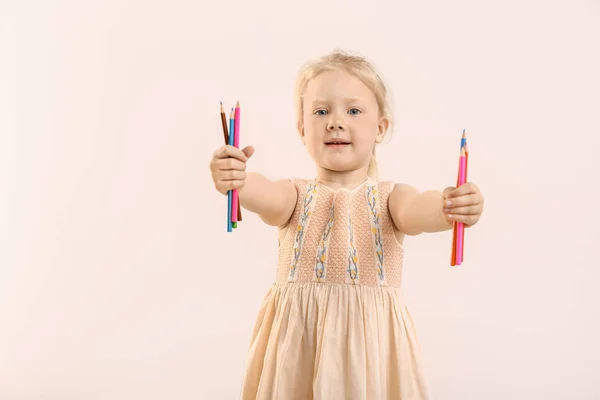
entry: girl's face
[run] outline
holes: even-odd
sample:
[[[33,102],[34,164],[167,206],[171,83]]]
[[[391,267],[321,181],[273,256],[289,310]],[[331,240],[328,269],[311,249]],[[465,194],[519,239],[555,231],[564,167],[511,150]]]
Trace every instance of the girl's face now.
[[[356,175],[365,176],[375,143],[380,143],[383,139],[388,123],[386,119],[381,117],[375,95],[360,79],[346,72],[336,70],[323,73],[309,81],[303,96],[303,127],[301,131],[302,139],[311,157],[320,169],[324,169],[329,173],[345,173],[356,172]]]

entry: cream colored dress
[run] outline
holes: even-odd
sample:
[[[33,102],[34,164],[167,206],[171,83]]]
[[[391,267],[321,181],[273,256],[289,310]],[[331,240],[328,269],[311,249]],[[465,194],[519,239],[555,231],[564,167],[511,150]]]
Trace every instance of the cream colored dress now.
[[[390,182],[376,182],[369,179],[353,190],[341,189],[336,191],[316,181],[294,180],[298,195],[296,206],[279,249],[276,280],[264,298],[251,339],[242,391],[242,400],[338,400],[418,400],[430,398],[422,367],[419,344],[411,316],[404,303],[401,289],[403,250],[394,233],[393,223],[388,212],[388,197],[394,185]]]

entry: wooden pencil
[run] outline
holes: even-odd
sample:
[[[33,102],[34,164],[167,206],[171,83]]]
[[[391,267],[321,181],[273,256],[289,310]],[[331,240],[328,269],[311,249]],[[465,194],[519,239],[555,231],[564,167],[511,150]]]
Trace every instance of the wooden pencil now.
[[[242,220],[241,207],[241,203],[238,198],[238,204],[237,202],[238,210],[238,222],[241,222]],[[239,131],[238,134],[238,141],[237,145],[239,148]],[[238,100],[237,104],[238,110],[239,108],[239,102]],[[236,118],[237,119],[239,119],[239,111]],[[239,125],[237,129],[239,130]]]
[[[457,222],[457,234],[456,257],[456,265],[461,265],[462,256],[463,244],[464,223],[460,222]],[[461,162],[460,167],[460,174],[459,185],[463,185],[465,182],[465,152],[464,148],[461,148],[461,152],[460,159]]]
[[[464,145],[465,155],[465,184],[468,180],[467,176],[468,170],[468,158],[469,160],[468,146],[466,140]],[[464,260],[464,245],[465,247],[464,234],[465,230],[463,228],[462,234],[463,238],[462,241],[462,245],[461,262],[465,261]]]
[[[452,243],[451,262],[451,266],[455,266],[456,264],[456,247],[457,239],[456,241],[457,229],[457,224],[455,220],[453,223],[453,239]],[[460,160],[459,162],[459,171],[458,173],[456,187],[458,188],[459,186],[460,174]]]
[[[233,143],[234,147],[239,148],[240,128],[240,106],[238,101],[235,108],[234,121],[234,130],[231,134],[233,135]],[[237,210],[239,205],[239,194],[238,189],[234,189],[233,192],[232,202],[233,206],[232,206],[234,210]],[[232,220],[235,226],[238,219],[238,214],[234,213]]]
[[[229,143],[229,135],[227,125],[227,120],[225,112],[223,107],[222,102],[220,102],[221,114],[221,118],[224,137],[225,143],[227,146]],[[242,216],[240,204],[238,202],[237,216],[238,214],[238,221],[242,221]]]
[[[226,146],[229,142],[229,137],[226,117],[222,102],[220,102],[220,109],[222,126],[224,137],[224,139]]]
[[[234,227],[234,225],[232,221],[233,212],[232,211],[232,190],[228,190],[228,232],[231,232]],[[233,117],[234,119],[233,108],[230,117],[230,127],[229,132],[233,133],[234,126],[234,122]],[[231,135],[228,135],[228,145],[233,145],[233,134],[229,134]]]
[[[457,235],[458,231],[457,226],[457,222],[453,222],[453,236],[451,258],[451,266],[455,266],[457,262],[456,255]],[[461,152],[464,147],[466,151],[466,143],[467,145],[466,136],[466,129],[463,129],[463,133],[461,139]],[[457,175],[457,179],[456,188],[460,187],[460,158],[459,161],[459,170]],[[464,246],[464,230],[463,228],[462,238],[463,248]],[[461,263],[464,256],[464,250],[461,256]]]

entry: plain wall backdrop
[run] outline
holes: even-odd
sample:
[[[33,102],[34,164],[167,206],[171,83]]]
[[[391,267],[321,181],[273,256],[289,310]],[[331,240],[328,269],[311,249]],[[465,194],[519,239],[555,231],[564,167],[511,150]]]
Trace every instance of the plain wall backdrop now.
[[[174,399],[238,399],[246,354],[259,305],[275,276],[277,232],[246,211],[243,222],[233,234],[226,234],[226,198],[214,190],[208,167],[213,152],[223,143],[218,101],[231,108],[238,99],[242,106],[241,144],[257,148],[248,168],[272,179],[315,176],[315,168],[294,130],[293,83],[300,65],[337,47],[363,54],[376,64],[392,91],[397,125],[389,141],[377,149],[381,179],[412,184],[421,190],[441,189],[455,183],[460,135],[466,128],[470,153],[469,179],[479,186],[486,199],[482,220],[466,233],[465,265],[450,268],[451,231],[407,238],[404,277],[405,297],[418,331],[434,398],[464,400],[529,399],[600,399],[599,247],[600,99],[600,5],[598,1],[353,1],[152,1],[106,1],[3,1],[0,5],[0,400]]]

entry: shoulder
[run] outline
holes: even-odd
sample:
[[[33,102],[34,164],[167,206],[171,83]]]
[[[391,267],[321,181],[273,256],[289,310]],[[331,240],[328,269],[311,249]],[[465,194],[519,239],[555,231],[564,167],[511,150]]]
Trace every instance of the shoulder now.
[[[282,188],[284,194],[282,197],[288,205],[287,207],[289,216],[285,222],[277,227],[281,230],[286,230],[293,218],[297,216],[301,204],[310,186],[311,180],[293,177],[291,178],[280,179],[274,182]]]
[[[389,196],[388,206],[389,206],[391,212],[394,213],[398,211],[411,202],[414,198],[420,194],[419,190],[413,186],[403,183],[392,183],[393,185],[392,189]]]
[[[294,187],[297,192],[303,192],[307,190],[308,190],[308,188],[312,186],[316,186],[316,181],[313,179],[307,179],[295,177],[294,177],[282,180],[287,182],[293,187]]]
[[[302,202],[305,197],[312,197],[317,191],[317,182],[313,179],[308,179],[293,177],[289,178],[281,179],[274,182],[282,189],[282,191],[287,194],[283,197],[287,199],[292,199],[294,204],[298,207],[298,203]]]
[[[403,183],[393,183],[392,181],[393,186],[392,191],[395,195],[405,197],[410,197],[419,194],[419,190],[413,186]]]
[[[414,187],[410,185],[403,183],[398,183],[391,181],[377,181],[376,184],[381,194],[390,196],[399,197],[408,197],[419,194],[419,191]]]

